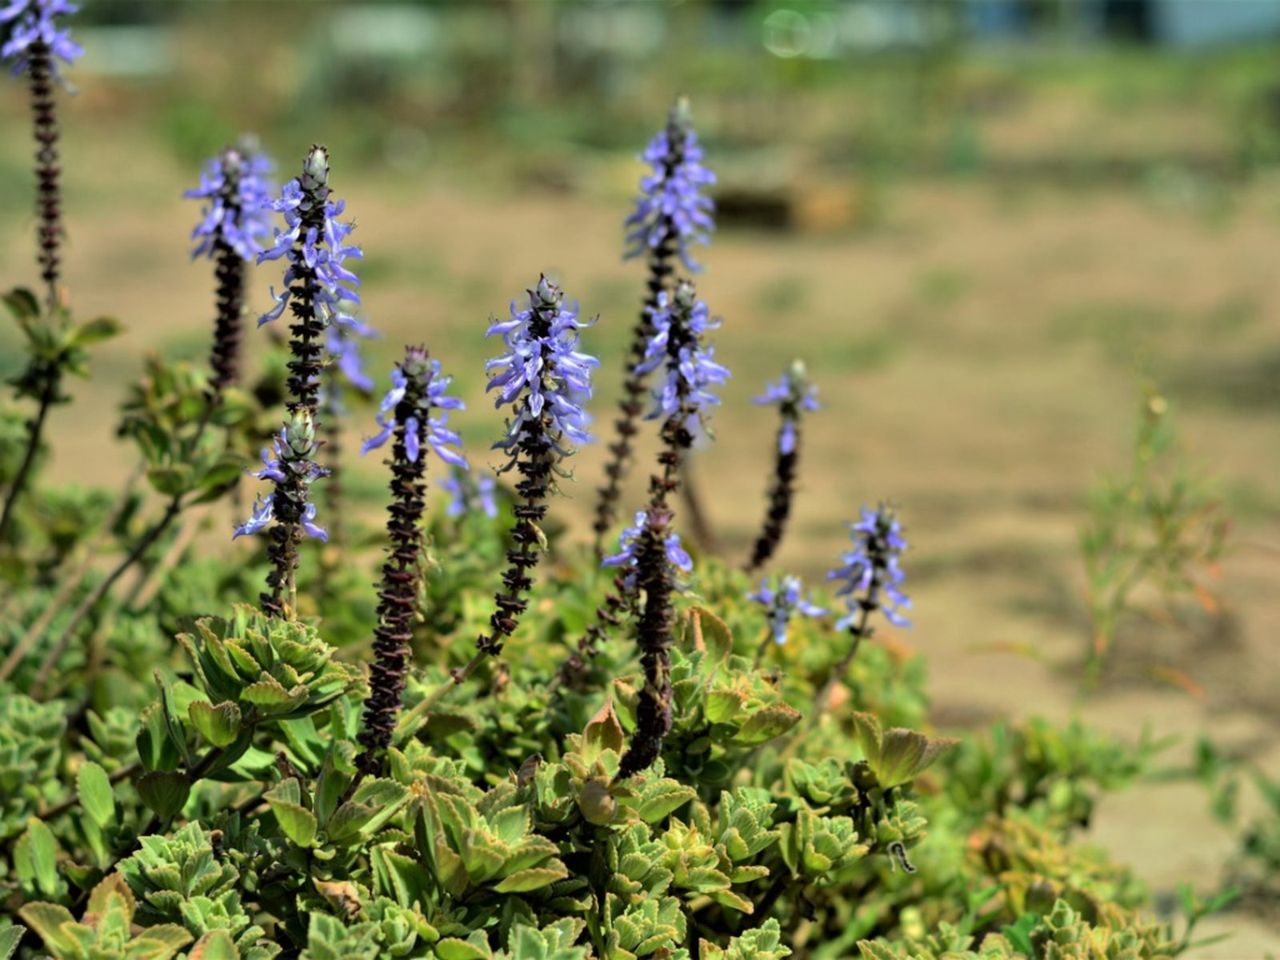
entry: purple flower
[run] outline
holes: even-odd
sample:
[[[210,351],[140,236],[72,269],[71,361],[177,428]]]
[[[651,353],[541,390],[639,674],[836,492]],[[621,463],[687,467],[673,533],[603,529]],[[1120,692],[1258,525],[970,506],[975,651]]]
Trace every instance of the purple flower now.
[[[295,454],[289,438],[289,428],[286,424],[273,439],[271,449],[263,448],[260,453],[263,466],[261,470],[249,472],[254,477],[275,482],[284,482],[288,479],[286,470],[299,475],[308,482],[326,475],[328,471],[309,459],[299,459]]]
[[[785,455],[793,453],[796,447],[796,426],[803,411],[813,412],[818,410],[817,387],[807,380],[805,365],[797,359],[776,383],[767,384],[765,392],[754,399],[755,404],[775,404],[779,406],[783,422],[778,438],[779,452]]]
[[[685,426],[695,437],[701,431],[705,408],[720,404],[720,398],[709,389],[724,383],[730,375],[729,369],[714,361],[714,348],[705,344],[704,335],[720,326],[719,321],[711,319],[706,303],[698,298],[692,284],[681,281],[673,298],[665,290],[659,294],[657,307],[649,311],[653,333],[646,348],[645,359],[635,367],[637,373],[647,373],[665,364],[666,374],[655,386],[653,393],[655,404],[648,418],[686,416]]]
[[[446,508],[447,516],[456,517],[478,510],[491,519],[498,515],[498,508],[495,497],[495,481],[491,475],[481,472],[473,474],[464,468],[455,466],[439,486],[451,495]]]
[[[69,30],[57,28],[54,22],[54,16],[75,14],[80,8],[64,0],[0,0],[0,38],[8,37],[0,47],[0,59],[11,62],[14,74],[26,70],[32,46],[40,42],[48,47],[53,56],[69,64],[83,55],[83,48],[70,39]],[[56,61],[51,61],[51,68],[55,76],[59,74]]]
[[[672,110],[666,127],[651,140],[640,158],[651,166],[653,172],[641,179],[635,210],[627,220],[627,258],[639,256],[673,241],[686,268],[696,273],[700,268],[689,255],[690,244],[706,244],[714,227],[711,215],[715,204],[701,191],[715,182],[715,175],[701,164],[703,152],[699,146],[697,135],[690,124],[687,103],[681,99]]]
[[[486,335],[501,335],[508,352],[486,362],[486,372],[493,373],[486,389],[498,391],[495,406],[515,404],[515,414],[508,425],[507,436],[493,446],[513,454],[525,434],[545,433],[558,453],[568,454],[564,440],[581,445],[592,441],[588,428],[591,419],[582,405],[591,397],[591,371],[600,361],[577,350],[583,324],[578,319],[578,305],[563,306],[563,294],[557,285],[542,275],[524,308],[512,301],[509,320],[492,323]]]
[[[228,148],[208,161],[198,187],[184,192],[185,198],[205,200],[201,220],[191,234],[196,243],[192,257],[214,256],[217,240],[225,241],[242,260],[253,261],[262,251],[260,240],[271,233],[269,204],[272,188],[269,180],[272,164],[265,155],[247,146]]]
[[[256,534],[268,526],[274,518],[273,501],[275,493],[256,499],[250,519],[234,529],[233,539],[246,535]],[[308,503],[303,512],[301,526],[307,535],[326,543],[328,539],[327,531],[315,523],[316,507],[315,503]]]
[[[635,589],[637,570],[637,559],[636,552],[648,520],[648,511],[638,511],[635,515],[633,525],[624,529],[620,535],[619,544],[619,552],[602,560],[602,566],[623,568],[625,589],[631,591]],[[664,549],[668,562],[676,569],[685,574],[692,572],[693,564],[691,557],[682,546],[679,535],[673,531],[664,539]]]
[[[771,586],[767,577],[762,579],[759,589],[753,593],[748,593],[747,597],[759,603],[765,607],[774,641],[780,646],[786,642],[789,623],[796,613],[813,618],[827,615],[828,611],[812,603],[810,599],[801,595],[802,585],[798,577],[788,575],[777,578],[775,585]]]
[[[277,305],[259,319],[259,325],[275,320],[283,313],[289,301],[291,284],[308,273],[313,274],[316,282],[314,291],[316,318],[326,327],[332,322],[359,327],[359,322],[349,312],[350,306],[361,301],[353,288],[359,286],[359,279],[344,263],[349,259],[361,259],[360,248],[346,244],[346,239],[356,225],[338,219],[346,208],[344,202],[330,199],[328,153],[321,147],[315,147],[308,156],[302,177],[288,182],[283,187],[280,198],[269,202],[270,209],[283,214],[287,230],[276,229],[273,247],[258,255],[258,262],[286,258],[288,262],[279,295],[272,293]],[[304,226],[304,216],[308,216],[320,225]],[[318,204],[320,216],[313,215]]]
[[[901,627],[909,627],[910,623],[901,612],[911,608],[911,601],[900,589],[905,577],[899,563],[899,556],[907,547],[907,541],[902,537],[900,524],[889,508],[882,506],[877,510],[863,507],[859,521],[850,525],[854,548],[842,555],[842,566],[828,573],[827,580],[842,582],[835,595],[846,597],[849,613],[835,625],[841,630],[851,627],[861,630],[865,622],[859,624],[859,617],[879,607],[889,622]]]
[[[275,486],[271,493],[256,500],[249,520],[234,528],[233,538],[260,532],[273,521],[299,524],[308,536],[327,542],[327,532],[315,523],[316,506],[308,500],[309,488],[314,481],[327,475],[329,471],[315,462],[316,444],[313,422],[308,412],[303,408],[291,415],[290,420],[273,439],[271,447],[261,450],[262,469],[250,473],[256,478],[269,481]],[[285,502],[290,509],[278,510],[277,505]],[[287,501],[278,501],[282,495]]]
[[[450,449],[448,445],[460,446],[461,441],[457,433],[447,427],[448,413],[433,418],[429,413],[434,409],[447,410],[464,409],[461,399],[445,395],[453,377],[441,377],[439,361],[431,358],[428,362],[430,373],[426,393],[414,413],[408,414],[405,419],[405,452],[410,462],[417,462],[420,455],[419,436],[422,417],[427,420],[426,438],[427,443],[445,463],[467,469],[466,459],[458,452]],[[398,424],[397,414],[403,412],[398,409],[405,397],[408,380],[401,366],[395,366],[391,373],[392,386],[383,399],[376,419],[381,431],[364,442],[361,449],[363,454],[384,445],[393,434]]]

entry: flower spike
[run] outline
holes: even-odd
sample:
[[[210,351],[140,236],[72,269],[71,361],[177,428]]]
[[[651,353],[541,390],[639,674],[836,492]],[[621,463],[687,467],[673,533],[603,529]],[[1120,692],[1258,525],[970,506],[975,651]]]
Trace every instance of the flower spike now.
[[[835,624],[838,630],[848,630],[854,640],[850,649],[836,666],[815,700],[815,715],[825,704],[832,689],[845,677],[862,641],[872,635],[871,614],[880,609],[891,624],[903,627],[911,626],[901,611],[911,608],[911,600],[901,591],[905,576],[900,564],[900,556],[907,548],[900,524],[890,507],[882,505],[874,510],[863,507],[858,522],[850,524],[850,534],[855,547],[843,554],[841,566],[829,572],[826,579],[840,583],[835,595],[846,598],[848,613]]]
[[[715,181],[714,175],[701,164],[702,154],[692,127],[687,99],[680,98],[670,111],[666,126],[650,143],[642,156],[654,170],[641,181],[641,194],[628,221],[627,257],[646,255],[648,271],[645,300],[630,343],[618,416],[615,420],[616,440],[610,444],[604,484],[600,487],[593,526],[596,554],[603,556],[605,539],[617,516],[622,483],[628,471],[648,377],[643,365],[653,332],[651,312],[659,308],[659,296],[669,292],[676,256],[691,273],[699,269],[688,254],[691,243],[706,243],[713,226],[711,215],[713,204],[701,191]]]
[[[46,302],[51,311],[60,303],[59,286],[62,242],[65,236],[61,211],[61,167],[58,148],[59,132],[54,93],[55,83],[60,81],[58,58],[69,64],[84,52],[71,38],[67,30],[58,27],[54,18],[78,12],[78,7],[62,0],[0,0],[0,60],[10,63],[14,75],[26,73],[29,85],[34,135],[37,145],[36,161],[37,259],[46,288]]]
[[[382,754],[391,742],[402,700],[407,673],[413,621],[417,614],[426,487],[426,458],[420,455],[425,448],[435,449],[450,464],[466,463],[456,454],[445,449],[443,434],[454,435],[443,427],[443,419],[431,416],[434,409],[460,409],[461,401],[444,395],[451,378],[441,376],[439,361],[429,358],[424,347],[407,347],[404,359],[392,372],[393,387],[385,397],[378,419],[384,433],[365,446],[366,451],[393,439],[389,459],[392,500],[388,510],[387,534],[391,546],[382,570],[374,648],[375,659],[370,671],[370,692],[364,706],[364,718],[358,740],[365,747],[356,764],[363,775],[375,775],[383,765]]]
[[[783,537],[791,510],[799,458],[801,417],[803,413],[818,410],[817,387],[808,381],[804,362],[796,359],[777,382],[768,384],[764,394],[755,398],[755,403],[763,405],[777,405],[781,419],[777,440],[773,480],[769,491],[767,512],[761,531],[754,544],[751,557],[746,566],[748,573],[760,569],[776,551]]]
[[[527,305],[512,303],[508,320],[492,323],[487,334],[501,336],[507,352],[485,364],[491,375],[487,390],[497,392],[495,406],[513,405],[505,436],[493,446],[504,451],[508,459],[502,470],[516,469],[522,479],[515,485],[518,501],[515,511],[514,545],[507,553],[509,566],[496,599],[489,632],[477,638],[478,656],[497,656],[527,605],[525,596],[532,584],[529,573],[538,561],[542,536],[540,525],[547,511],[546,501],[558,463],[573,452],[573,445],[590,442],[589,417],[583,405],[591,395],[591,370],[598,365],[597,359],[578,350],[581,328],[577,306],[565,306],[560,288],[544,275],[528,293]]]
[[[261,252],[260,240],[270,234],[269,208],[270,187],[267,180],[272,165],[264,155],[247,145],[227,148],[208,162],[198,187],[184,192],[184,198],[205,200],[200,221],[193,230],[193,258],[208,257],[214,261],[216,313],[214,336],[210,359],[212,396],[219,397],[224,389],[238,380],[245,295],[245,265]]]

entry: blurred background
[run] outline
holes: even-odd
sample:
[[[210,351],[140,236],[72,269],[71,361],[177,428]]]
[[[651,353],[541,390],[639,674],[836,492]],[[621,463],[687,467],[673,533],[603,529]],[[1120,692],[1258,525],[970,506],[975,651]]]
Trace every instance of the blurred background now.
[[[625,347],[642,294],[643,264],[621,261],[623,226],[643,167],[636,158],[677,94],[687,93],[717,184],[718,226],[698,287],[723,322],[716,351],[732,369],[713,448],[698,453],[693,470],[726,553],[743,554],[762,517],[775,421],[749,400],[795,356],[806,358],[826,406],[807,425],[798,504],[779,565],[815,581],[835,562],[859,503],[893,500],[908,527],[916,627],[884,637],[927,656],[939,724],[958,728],[1003,716],[1078,714],[1113,733],[1174,735],[1169,763],[1182,762],[1205,733],[1231,755],[1279,771],[1280,481],[1280,0],[479,0],[347,3],[318,0],[88,0],[73,27],[88,54],[68,73],[77,95],[63,100],[69,291],[79,315],[116,314],[130,332],[97,352],[93,379],[52,416],[55,480],[110,483],[127,474],[132,459],[113,439],[117,405],[148,351],[203,358],[212,316],[209,268],[187,258],[198,205],[181,198],[207,156],[245,132],[255,133],[289,179],[312,141],[330,146],[335,189],[359,224],[366,317],[385,334],[370,350],[380,383],[406,341],[427,343],[470,404],[459,420],[474,463],[497,463],[486,449],[501,421],[482,395],[486,321],[546,270],[600,320],[585,339],[603,361],[595,413],[606,439]],[[1196,569],[1193,607],[1155,603],[1119,623],[1112,662],[1098,684],[1083,685],[1081,666],[1095,629],[1081,538],[1109,489],[1133,500],[1134,436],[1154,408],[1177,425],[1172,470],[1229,529],[1221,561]],[[1238,842],[1194,783],[1152,783],[1107,801],[1091,832],[1164,894],[1185,877],[1209,888]],[[0,83],[0,281],[33,283],[29,127],[24,89]],[[1237,934],[1203,956],[1258,957],[1280,948],[1278,916],[1254,903],[1218,925]],[[603,450],[583,451],[554,513],[585,535]],[[371,512],[382,502],[379,465],[349,463]],[[256,269],[254,303],[265,310],[275,269]],[[0,329],[0,372],[11,373],[15,332]]]

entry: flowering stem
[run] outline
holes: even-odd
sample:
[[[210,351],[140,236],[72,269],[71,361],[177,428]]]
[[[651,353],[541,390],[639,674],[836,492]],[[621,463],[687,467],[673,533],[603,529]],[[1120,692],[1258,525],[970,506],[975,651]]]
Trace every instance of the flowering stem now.
[[[54,94],[52,48],[45,42],[37,39],[27,50],[27,73],[30,87],[34,134],[37,145],[35,174],[37,179],[38,249],[37,258],[46,287],[46,302],[50,313],[59,306],[60,247],[64,232],[61,222],[60,166],[57,145],[59,135]]]
[[[870,623],[871,614],[880,607],[880,594],[883,582],[883,573],[880,566],[871,564],[871,578],[864,595],[856,600],[859,609],[856,619],[850,626],[848,631],[853,641],[848,651],[835,667],[815,698],[812,716],[814,723],[824,708],[834,688],[847,674],[863,640],[873,633]]]
[[[751,557],[745,568],[748,573],[756,572],[773,556],[784,535],[792,504],[799,457],[799,428],[797,423],[793,428],[795,439],[794,447],[788,452],[782,452],[781,444],[777,445],[773,482],[770,489],[765,519],[760,533],[754,544]],[[780,439],[788,428],[785,422],[779,429]]]
[[[214,264],[216,316],[210,363],[212,374],[210,390],[214,398],[220,398],[224,389],[238,381],[243,330],[245,274],[245,261],[220,230],[212,246]],[[238,221],[242,213],[240,198],[241,169],[239,163],[223,162],[224,181],[221,200],[225,208],[224,220]]]
[[[618,439],[608,447],[610,456],[605,468],[606,483],[600,488],[593,527],[597,557],[603,556],[604,540],[616,519],[622,482],[626,475],[632,454],[632,439],[638,431],[637,421],[642,411],[647,375],[636,370],[645,357],[648,344],[654,332],[649,313],[658,306],[659,295],[666,289],[674,271],[673,261],[677,253],[679,233],[671,217],[663,215],[661,237],[649,249],[647,260],[648,272],[646,283],[647,294],[632,336],[627,355],[622,398],[619,402],[619,415],[614,423]],[[684,136],[674,111],[667,126],[668,150],[662,161],[662,176],[669,179],[683,160]]]
[[[30,422],[24,456],[6,495],[0,518],[0,543],[4,543],[12,521],[14,505],[26,485],[40,447],[44,427],[48,413],[58,394],[61,380],[61,370],[52,364],[44,373],[44,384],[39,399],[36,413]]]
[[[319,315],[320,282],[315,268],[308,265],[307,238],[324,237],[327,223],[326,202],[331,192],[328,183],[328,154],[323,148],[313,147],[298,182],[303,197],[299,207],[300,225],[291,258],[293,277],[289,292],[292,317],[287,386],[290,398],[286,405],[292,419],[301,419],[311,435],[305,449],[296,451],[296,457],[314,462],[314,442],[324,350],[322,338],[327,321]],[[262,607],[270,616],[294,618],[298,607],[296,578],[309,479],[305,470],[292,468],[278,484],[273,498],[274,522],[268,532],[267,556],[273,568],[267,577],[268,591],[259,596]]]
[[[645,680],[636,706],[636,728],[621,760],[615,780],[621,780],[647,769],[660,755],[662,743],[673,724],[672,689],[670,679],[670,649],[673,643],[673,622],[672,599],[674,579],[666,553],[665,543],[669,528],[670,514],[659,506],[651,506],[636,554],[637,585],[645,591],[645,604],[638,623],[637,638]]]
[[[375,775],[382,766],[382,753],[391,742],[402,700],[421,576],[422,518],[425,511],[425,454],[410,458],[405,437],[411,427],[416,430],[419,450],[427,445],[428,418],[418,412],[428,393],[433,370],[426,362],[426,350],[410,348],[401,369],[405,372],[405,391],[397,406],[394,444],[390,461],[392,501],[388,509],[387,533],[391,551],[383,565],[374,646],[375,659],[370,673],[370,693],[364,704],[364,720],[358,739],[365,749],[356,762],[362,775]]]

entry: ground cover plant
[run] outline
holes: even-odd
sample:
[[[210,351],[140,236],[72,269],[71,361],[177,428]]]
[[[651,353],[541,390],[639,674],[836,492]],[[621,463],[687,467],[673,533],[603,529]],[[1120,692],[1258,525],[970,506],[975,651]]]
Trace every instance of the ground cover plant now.
[[[447,422],[464,401],[451,390],[447,344],[433,344],[428,321],[391,371],[366,371],[359,348],[375,331],[362,312],[353,220],[340,199],[341,161],[316,144],[273,167],[249,139],[214,156],[191,195],[200,212],[191,245],[212,268],[208,364],[151,359],[121,406],[119,440],[136,446],[138,467],[122,490],[59,490],[40,481],[47,412],[117,322],[76,317],[62,273],[56,76],[76,57],[63,0],[14,0],[0,10],[1,49],[31,90],[37,153],[39,291],[16,287],[4,301],[28,340],[28,360],[4,417],[3,663],[0,667],[0,957],[593,957],[1165,957],[1187,950],[1196,921],[1220,904],[1187,898],[1178,930],[1153,921],[1133,876],[1078,839],[1100,796],[1141,774],[1153,750],[1039,720],[953,741],[930,728],[922,662],[876,636],[887,625],[909,627],[909,541],[890,499],[847,512],[848,550],[832,558],[825,592],[772,565],[798,486],[805,418],[824,415],[804,364],[789,361],[759,397],[779,422],[762,457],[763,524],[746,557],[717,556],[685,544],[688,452],[710,436],[725,369],[711,341],[733,334],[698,293],[691,247],[711,238],[710,174],[686,103],[679,100],[643,155],[651,167],[628,225],[627,251],[645,262],[622,402],[591,542],[576,542],[552,523],[558,491],[573,482],[573,454],[609,428],[592,423],[592,326],[623,320],[588,316],[565,292],[573,277],[530,276],[502,319],[476,318],[475,336],[489,336],[497,476],[487,475]],[[343,514],[341,437],[354,434],[386,460],[388,493],[380,570]],[[256,538],[258,557],[192,547],[196,506],[227,500],[243,518],[226,539]],[[245,299],[245,273],[255,263],[278,272],[274,305],[262,313]],[[631,469],[650,475],[645,501],[624,505],[619,480]],[[662,441],[654,463],[636,463],[630,440],[650,428]],[[389,383],[372,415],[359,400]]]

